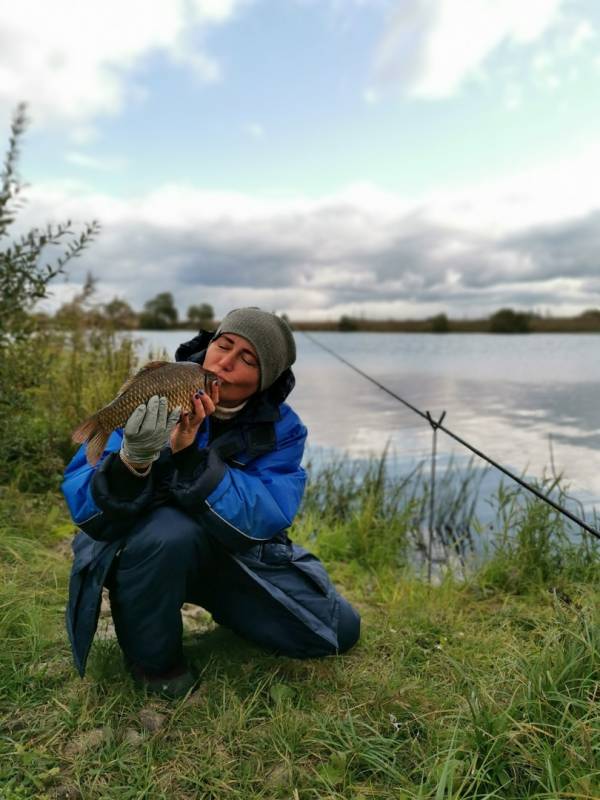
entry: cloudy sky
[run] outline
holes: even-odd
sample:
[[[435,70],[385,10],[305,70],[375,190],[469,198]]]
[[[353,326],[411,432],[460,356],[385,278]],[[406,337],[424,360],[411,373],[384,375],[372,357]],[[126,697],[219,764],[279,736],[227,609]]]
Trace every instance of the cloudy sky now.
[[[11,113],[19,101],[27,101],[32,121],[23,146],[21,176],[30,185],[21,224],[100,219],[102,234],[54,291],[54,306],[73,294],[89,269],[98,279],[101,300],[119,296],[138,309],[159,291],[171,290],[182,315],[191,303],[211,302],[218,315],[242,303],[286,312],[294,319],[360,314],[376,317],[424,317],[443,311],[454,316],[478,316],[506,305],[563,315],[600,305],[600,7],[595,0],[159,0],[22,1],[0,5],[0,122],[6,143]]]

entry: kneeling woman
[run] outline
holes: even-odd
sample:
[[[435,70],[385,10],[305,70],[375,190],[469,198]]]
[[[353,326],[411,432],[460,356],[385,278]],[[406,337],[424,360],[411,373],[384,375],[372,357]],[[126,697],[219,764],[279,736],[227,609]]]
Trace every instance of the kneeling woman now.
[[[164,411],[165,398],[153,397],[130,418],[123,431],[115,430],[97,467],[88,465],[83,445],[68,466],[62,488],[78,531],[73,543],[74,559],[70,583],[67,625],[76,664],[82,676],[97,623],[103,584],[109,587],[111,610],[119,643],[135,681],[150,690],[178,697],[193,688],[195,677],[185,664],[182,648],[181,606],[185,601],[207,608],[217,623],[272,651],[298,658],[316,657],[345,652],[359,639],[360,616],[334,588],[320,560],[289,540],[286,533],[299,507],[307,477],[300,465],[307,431],[285,400],[294,385],[295,342],[290,328],[281,318],[253,307],[230,311],[214,334],[205,332],[177,348],[176,360],[194,361],[217,374],[219,383],[210,394],[196,393],[193,414],[167,417]]]

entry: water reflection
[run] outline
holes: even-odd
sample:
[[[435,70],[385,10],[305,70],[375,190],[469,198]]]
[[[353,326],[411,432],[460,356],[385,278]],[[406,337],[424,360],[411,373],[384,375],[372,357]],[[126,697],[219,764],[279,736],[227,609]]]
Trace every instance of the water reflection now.
[[[430,411],[434,417],[447,410],[445,424],[463,438],[517,472],[539,477],[552,466],[567,477],[573,494],[588,505],[600,501],[600,475],[596,467],[596,449],[600,444],[600,416],[597,399],[600,395],[600,361],[597,357],[600,338],[593,336],[415,336],[363,334],[319,334],[319,339],[420,409]],[[313,440],[362,456],[381,452],[386,443],[404,465],[429,456],[431,445],[431,429],[422,419],[306,340],[302,345],[303,360],[297,365],[298,385],[294,398],[297,409],[310,421]],[[454,454],[460,461],[468,457],[460,446],[440,433],[438,446],[442,461]]]

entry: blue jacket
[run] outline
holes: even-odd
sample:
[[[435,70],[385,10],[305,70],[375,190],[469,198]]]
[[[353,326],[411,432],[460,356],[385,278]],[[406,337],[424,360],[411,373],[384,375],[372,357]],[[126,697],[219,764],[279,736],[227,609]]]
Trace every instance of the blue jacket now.
[[[122,439],[122,430],[113,432],[98,466],[92,468],[87,462],[83,445],[66,468],[62,489],[74,522],[80,530],[73,543],[74,556],[67,611],[67,626],[76,665],[82,675],[97,624],[102,588],[115,554],[119,551],[133,522],[162,503],[174,503],[202,522],[238,565],[335,648],[336,644],[337,596],[320,561],[288,540],[285,531],[291,525],[302,498],[307,476],[300,464],[307,432],[296,413],[283,401],[295,383],[290,369],[268,390],[252,397],[225,432],[211,440],[211,418],[207,418],[198,432],[196,446],[174,455],[166,447],[146,480],[132,477],[131,491],[117,494],[110,489],[110,476]],[[208,338],[203,334],[178,348],[176,359],[202,362]],[[274,568],[274,563],[283,566],[293,563],[318,589],[316,598],[307,601],[304,584],[295,580],[296,572]]]
[[[241,551],[289,527],[294,519],[304,492],[306,475],[300,464],[307,432],[296,414],[286,403],[274,415],[262,411],[261,422],[243,425],[243,421],[209,445],[211,421],[208,417],[198,432],[196,442],[198,459],[181,461],[164,450],[159,461],[165,473],[171,461],[169,492],[172,500],[192,516],[202,517],[218,540],[230,551]],[[74,523],[92,538],[101,541],[113,541],[124,534],[133,519],[153,506],[158,488],[164,495],[165,487],[157,487],[153,470],[136,497],[116,498],[109,491],[107,472],[121,446],[122,430],[118,429],[112,434],[99,464],[94,468],[87,463],[83,445],[66,468],[62,489]]]

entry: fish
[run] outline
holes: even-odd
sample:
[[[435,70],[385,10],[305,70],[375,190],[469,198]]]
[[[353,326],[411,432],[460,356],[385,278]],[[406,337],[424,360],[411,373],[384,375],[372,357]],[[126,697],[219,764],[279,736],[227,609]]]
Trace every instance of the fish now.
[[[140,404],[145,403],[154,395],[165,396],[168,402],[168,414],[179,406],[183,413],[193,410],[192,395],[199,390],[210,391],[212,385],[219,382],[217,375],[192,362],[150,361],[124,383],[113,400],[81,423],[72,434],[72,442],[81,444],[86,443],[86,459],[90,465],[95,466],[103,453],[107,442],[111,434],[116,428],[123,427],[131,414]]]

